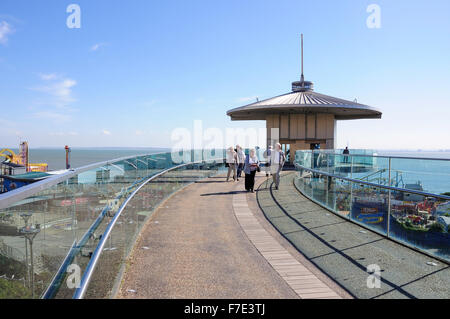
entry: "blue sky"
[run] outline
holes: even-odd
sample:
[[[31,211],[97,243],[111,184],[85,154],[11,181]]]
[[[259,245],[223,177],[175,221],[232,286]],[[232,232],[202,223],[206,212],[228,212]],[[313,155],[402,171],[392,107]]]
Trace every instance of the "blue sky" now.
[[[450,149],[449,115],[450,61],[450,4],[449,0],[413,1],[357,1],[353,0],[335,1],[215,1],[91,0],[87,1],[39,0],[0,0],[0,146],[17,146],[20,138],[29,141],[31,147],[90,146],[171,147],[170,132],[177,127],[192,128],[194,120],[201,119],[204,127],[263,127],[265,122],[231,122],[226,115],[227,110],[251,102],[257,96],[261,99],[289,92],[291,83],[300,77],[299,34],[305,33],[305,78],[314,82],[318,92],[374,106],[383,111],[383,120],[341,121],[338,125],[338,147],[348,145],[353,148],[403,149]],[[81,29],[68,29],[66,7],[73,2],[81,6]],[[381,29],[371,29],[366,26],[367,6],[373,3],[381,7]]]

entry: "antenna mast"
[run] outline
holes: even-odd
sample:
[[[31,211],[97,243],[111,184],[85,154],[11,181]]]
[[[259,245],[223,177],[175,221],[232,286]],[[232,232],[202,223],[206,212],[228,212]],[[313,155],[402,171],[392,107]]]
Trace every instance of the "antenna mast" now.
[[[296,81],[292,83],[292,91],[295,92],[302,92],[313,91],[313,83],[309,81],[305,81],[304,78],[304,74],[303,55],[303,32],[301,35],[301,76],[300,81]]]
[[[301,34],[301,82],[304,82],[303,64],[303,34]]]

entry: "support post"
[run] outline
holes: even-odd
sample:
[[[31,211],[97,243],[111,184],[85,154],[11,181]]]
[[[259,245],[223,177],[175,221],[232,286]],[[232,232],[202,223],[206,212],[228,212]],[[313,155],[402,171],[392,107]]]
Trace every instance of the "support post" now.
[[[351,182],[349,182],[350,188],[350,210],[348,215],[348,219],[351,219],[351,215],[353,200],[353,183]],[[354,160],[354,156],[348,155],[344,155],[346,156],[350,156],[351,161],[350,178],[353,178],[353,172]]]
[[[387,237],[389,237],[390,229],[391,203],[391,191],[389,188],[388,192],[388,204],[387,202],[388,208],[387,227]],[[390,188],[391,185],[391,157],[389,157],[389,161],[388,180],[388,184]]]

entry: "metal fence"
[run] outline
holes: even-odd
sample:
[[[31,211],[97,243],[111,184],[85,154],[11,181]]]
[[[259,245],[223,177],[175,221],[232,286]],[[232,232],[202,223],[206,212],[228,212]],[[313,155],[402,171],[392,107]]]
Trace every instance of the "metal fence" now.
[[[0,224],[7,223],[8,227],[0,227],[0,240],[4,246],[1,250],[6,254],[0,254],[0,276],[7,269],[12,273],[23,274],[30,284],[20,290],[16,289],[13,298],[72,298],[77,290],[76,297],[95,298],[106,298],[111,296],[126,258],[133,247],[134,241],[142,226],[151,215],[155,208],[168,196],[188,184],[216,173],[223,164],[224,152],[220,151],[195,150],[182,153],[164,153],[134,156],[89,165],[0,195],[0,215],[9,216],[8,221],[0,220]],[[81,277],[82,294],[79,293],[77,280],[70,275]],[[27,256],[20,260],[19,256]],[[17,255],[10,258],[13,253]]]
[[[437,190],[450,189],[448,175],[450,171],[450,160],[375,156],[369,160],[367,155],[344,155],[325,152],[297,151],[295,164],[297,175],[294,181],[297,188],[302,194],[331,211],[364,227],[446,262],[450,262],[450,236],[449,232],[450,216],[450,196],[426,191],[424,187]],[[414,180],[426,175],[426,183]]]

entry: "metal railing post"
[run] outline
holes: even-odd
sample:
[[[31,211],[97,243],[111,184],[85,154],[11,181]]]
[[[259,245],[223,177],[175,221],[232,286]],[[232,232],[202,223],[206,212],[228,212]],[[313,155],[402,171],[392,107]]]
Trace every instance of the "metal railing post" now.
[[[327,175],[329,178],[348,182],[358,186],[376,189],[381,189],[380,196],[385,196],[387,193],[389,197],[387,201],[383,201],[384,205],[388,204],[387,215],[388,220],[386,224],[386,231],[370,227],[363,222],[356,219],[351,219],[351,221],[365,228],[375,232],[389,239],[411,248],[433,258],[443,261],[448,264],[449,260],[438,253],[431,252],[421,247],[420,244],[397,239],[393,236],[390,235],[391,227],[392,203],[393,201],[391,197],[399,193],[415,194],[424,197],[431,197],[441,202],[446,202],[450,201],[450,196],[443,194],[436,194],[410,188],[409,189],[398,187],[398,181],[392,181],[392,172],[399,173],[392,168],[392,159],[401,158],[405,158],[406,157],[385,156],[381,158],[388,159],[388,167],[384,170],[388,172],[388,177],[387,179],[388,185],[382,184],[378,184],[353,177],[346,177],[321,170],[307,167],[300,165],[296,166],[299,171],[309,172],[310,179],[314,174],[323,175]],[[309,194],[303,189],[297,188],[305,197],[334,213],[340,216],[342,216],[336,207],[336,201],[332,209],[321,202]],[[352,162],[352,172],[354,169],[354,159]],[[353,193],[351,199],[353,201]],[[354,155],[355,157],[361,155]],[[394,184],[397,186],[392,186]]]
[[[327,175],[326,179],[327,183],[326,184],[326,205],[329,206],[329,192],[331,185],[331,177],[330,179]],[[327,173],[329,173],[330,157],[331,154],[326,154],[327,158],[326,163],[327,161]]]
[[[387,232],[387,237],[389,237],[390,229],[391,203],[391,189],[388,189],[388,207]],[[391,187],[391,157],[389,157],[388,172],[388,186]]]
[[[350,189],[350,210],[348,215],[348,219],[351,219],[352,206],[353,202],[353,183],[349,181]],[[350,178],[353,178],[353,171],[354,157],[352,156],[350,156],[351,160],[350,174]]]
[[[134,191],[130,193],[121,205],[108,224],[100,240],[95,249],[85,270],[81,279],[80,287],[76,289],[72,299],[83,299],[88,287],[91,280],[97,264],[103,251],[108,239],[109,239],[116,224],[125,209],[129,203],[139,191],[149,183],[154,180],[158,178],[171,171],[175,170],[180,169],[189,165],[201,163],[203,162],[201,161],[197,162],[191,163],[186,163],[178,165],[173,166],[165,169],[154,175],[150,177],[137,186]],[[136,208],[133,205],[132,208]]]

